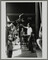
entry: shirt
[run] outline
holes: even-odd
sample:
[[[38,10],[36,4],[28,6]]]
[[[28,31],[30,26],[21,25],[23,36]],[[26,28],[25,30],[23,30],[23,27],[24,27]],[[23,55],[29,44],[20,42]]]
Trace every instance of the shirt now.
[[[32,31],[32,28],[31,27],[27,27],[27,35],[31,35]]]

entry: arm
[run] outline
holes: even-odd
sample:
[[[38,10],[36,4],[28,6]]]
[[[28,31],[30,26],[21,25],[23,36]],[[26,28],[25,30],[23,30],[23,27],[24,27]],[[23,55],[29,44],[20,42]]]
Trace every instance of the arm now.
[[[28,27],[24,26],[22,27],[26,28]]]
[[[25,28],[29,28],[25,26],[23,26],[25,25],[19,24]]]

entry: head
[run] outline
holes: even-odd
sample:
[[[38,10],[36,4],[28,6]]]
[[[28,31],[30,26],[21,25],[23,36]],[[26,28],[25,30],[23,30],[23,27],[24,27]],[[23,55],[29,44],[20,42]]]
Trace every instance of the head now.
[[[30,24],[28,22],[27,27],[30,27]]]
[[[7,27],[10,27],[12,23],[11,22],[7,22]]]

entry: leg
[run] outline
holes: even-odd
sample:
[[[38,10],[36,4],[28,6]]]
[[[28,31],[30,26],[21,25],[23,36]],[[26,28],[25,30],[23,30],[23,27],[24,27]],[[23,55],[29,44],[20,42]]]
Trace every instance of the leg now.
[[[42,50],[42,48],[40,44],[41,43],[41,39],[37,39],[37,43],[40,49]]]

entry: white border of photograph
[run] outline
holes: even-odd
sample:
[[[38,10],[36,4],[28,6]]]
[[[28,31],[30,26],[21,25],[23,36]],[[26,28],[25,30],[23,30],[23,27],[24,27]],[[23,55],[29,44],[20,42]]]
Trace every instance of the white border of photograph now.
[[[47,1],[1,1],[1,59],[47,59]],[[6,2],[42,2],[42,57],[40,58],[35,57],[37,58],[23,58],[17,57],[19,58],[7,58],[6,53],[6,42],[5,44],[6,40],[5,42],[6,38]]]

